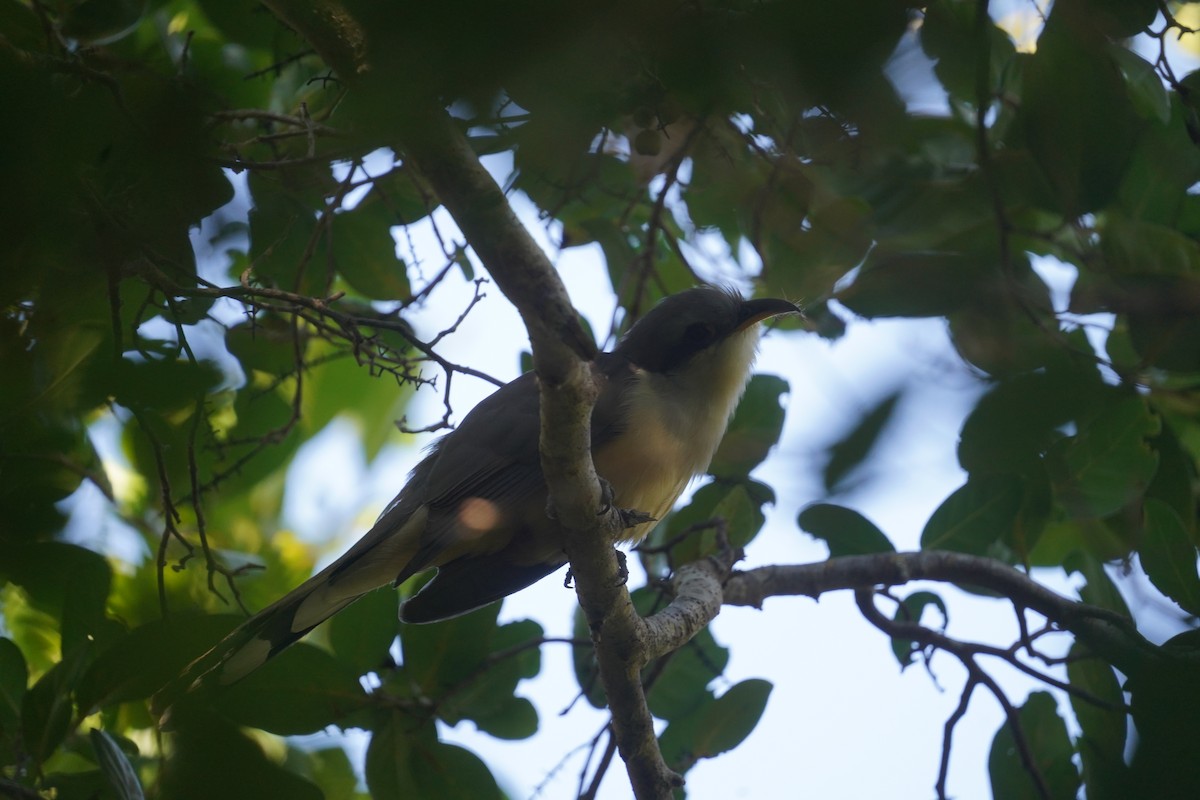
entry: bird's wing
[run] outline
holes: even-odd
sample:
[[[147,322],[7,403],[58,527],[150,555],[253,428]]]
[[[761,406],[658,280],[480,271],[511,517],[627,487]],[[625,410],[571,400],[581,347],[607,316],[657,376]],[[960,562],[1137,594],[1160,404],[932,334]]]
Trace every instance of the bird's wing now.
[[[538,386],[534,373],[528,373],[502,387],[475,407],[464,419],[456,431],[442,438],[412,473],[406,485],[371,528],[351,549],[315,576],[244,623],[186,671],[185,689],[216,671],[222,684],[237,680],[368,591],[440,564],[455,563],[445,577],[478,575],[479,569],[464,566],[474,557],[482,559],[480,566],[510,567],[489,557],[507,542],[491,542],[486,535],[478,538],[479,553],[449,551],[460,543],[455,527],[460,504],[471,497],[494,503],[502,513],[511,512],[545,494],[538,447],[540,425]],[[619,401],[613,392],[602,392],[596,409],[593,445],[618,434]],[[501,582],[513,592],[556,567],[559,563],[514,567],[521,574],[506,582],[496,575],[483,603],[496,598]],[[600,365],[611,364],[604,355]]]

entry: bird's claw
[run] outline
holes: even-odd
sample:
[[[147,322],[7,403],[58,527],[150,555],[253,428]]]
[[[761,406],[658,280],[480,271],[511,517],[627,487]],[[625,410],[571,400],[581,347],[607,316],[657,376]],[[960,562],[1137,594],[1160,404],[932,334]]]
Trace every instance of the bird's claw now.
[[[622,586],[628,584],[629,574],[626,555],[623,551],[614,549],[618,564],[617,582],[613,585]]]
[[[601,505],[597,515],[599,516],[613,513],[617,515],[621,528],[626,529],[633,528],[646,523],[657,521],[655,517],[650,514],[639,510],[618,508],[614,507],[615,491],[611,483],[602,477],[598,477],[601,490]]]

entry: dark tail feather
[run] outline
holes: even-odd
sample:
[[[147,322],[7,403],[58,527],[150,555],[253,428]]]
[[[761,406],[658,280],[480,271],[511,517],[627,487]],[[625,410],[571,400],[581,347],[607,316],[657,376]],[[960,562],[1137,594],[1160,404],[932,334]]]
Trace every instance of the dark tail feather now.
[[[311,609],[306,609],[306,620],[303,627],[294,629],[298,612],[311,595],[325,586],[325,574],[321,573],[275,603],[242,623],[216,645],[188,665],[180,675],[156,694],[152,701],[152,710],[161,715],[184,695],[209,687],[229,685],[245,677],[283,650],[303,637],[323,621],[358,599],[360,594],[323,606],[315,617]]]

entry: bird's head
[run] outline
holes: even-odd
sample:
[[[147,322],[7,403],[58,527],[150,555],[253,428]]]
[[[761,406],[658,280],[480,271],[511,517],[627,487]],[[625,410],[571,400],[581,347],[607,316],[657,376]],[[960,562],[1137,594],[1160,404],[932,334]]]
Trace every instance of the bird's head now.
[[[759,322],[777,315],[801,312],[796,305],[786,300],[770,298],[746,300],[733,291],[703,285],[665,298],[636,323],[621,341],[615,351],[642,370],[663,375],[674,375],[690,371],[692,367],[718,368],[728,361],[731,367],[740,367],[743,375],[750,367],[759,334]]]

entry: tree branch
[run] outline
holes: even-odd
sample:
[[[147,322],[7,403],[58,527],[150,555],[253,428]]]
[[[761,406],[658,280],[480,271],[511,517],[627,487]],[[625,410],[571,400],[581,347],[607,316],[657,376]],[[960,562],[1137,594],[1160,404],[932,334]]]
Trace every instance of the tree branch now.
[[[528,331],[541,393],[541,457],[553,507],[564,532],[564,543],[596,649],[602,681],[613,718],[614,734],[637,798],[667,798],[682,781],[663,762],[640,681],[640,669],[646,662],[647,631],[618,575],[620,570],[611,545],[620,527],[617,514],[597,515],[601,495],[590,453],[590,417],[602,380],[590,365],[597,349],[581,325],[553,265],[516,217],[498,185],[480,163],[457,125],[439,108],[425,108],[406,116],[402,137],[404,149],[447,208],[506,297],[517,307]]]
[[[637,798],[669,798],[681,781],[663,762],[638,675],[644,659],[646,630],[620,578],[617,558],[611,545],[620,526],[618,514],[596,515],[601,495],[590,453],[590,415],[601,386],[590,362],[598,350],[584,331],[552,264],[516,217],[499,186],[481,164],[466,139],[438,100],[396,87],[397,98],[405,103],[404,113],[395,115],[396,132],[405,154],[424,175],[506,297],[516,306],[528,331],[541,393],[541,459],[553,508],[564,532],[565,550],[571,562],[580,602],[588,618],[613,719],[614,732]],[[371,73],[369,34],[338,0],[324,0],[312,5],[289,0],[266,0],[265,5],[306,39],[349,86]]]
[[[1128,675],[1135,673],[1152,661],[1166,657],[1162,651],[1139,634],[1131,620],[1109,611],[1064,597],[1039,584],[1024,573],[993,559],[942,551],[849,556],[809,565],[775,565],[733,574],[724,586],[724,604],[761,607],[766,597],[796,595],[815,597],[829,591],[898,585],[918,580],[951,582],[990,589],[1046,617],[1072,633],[1098,656]]]

